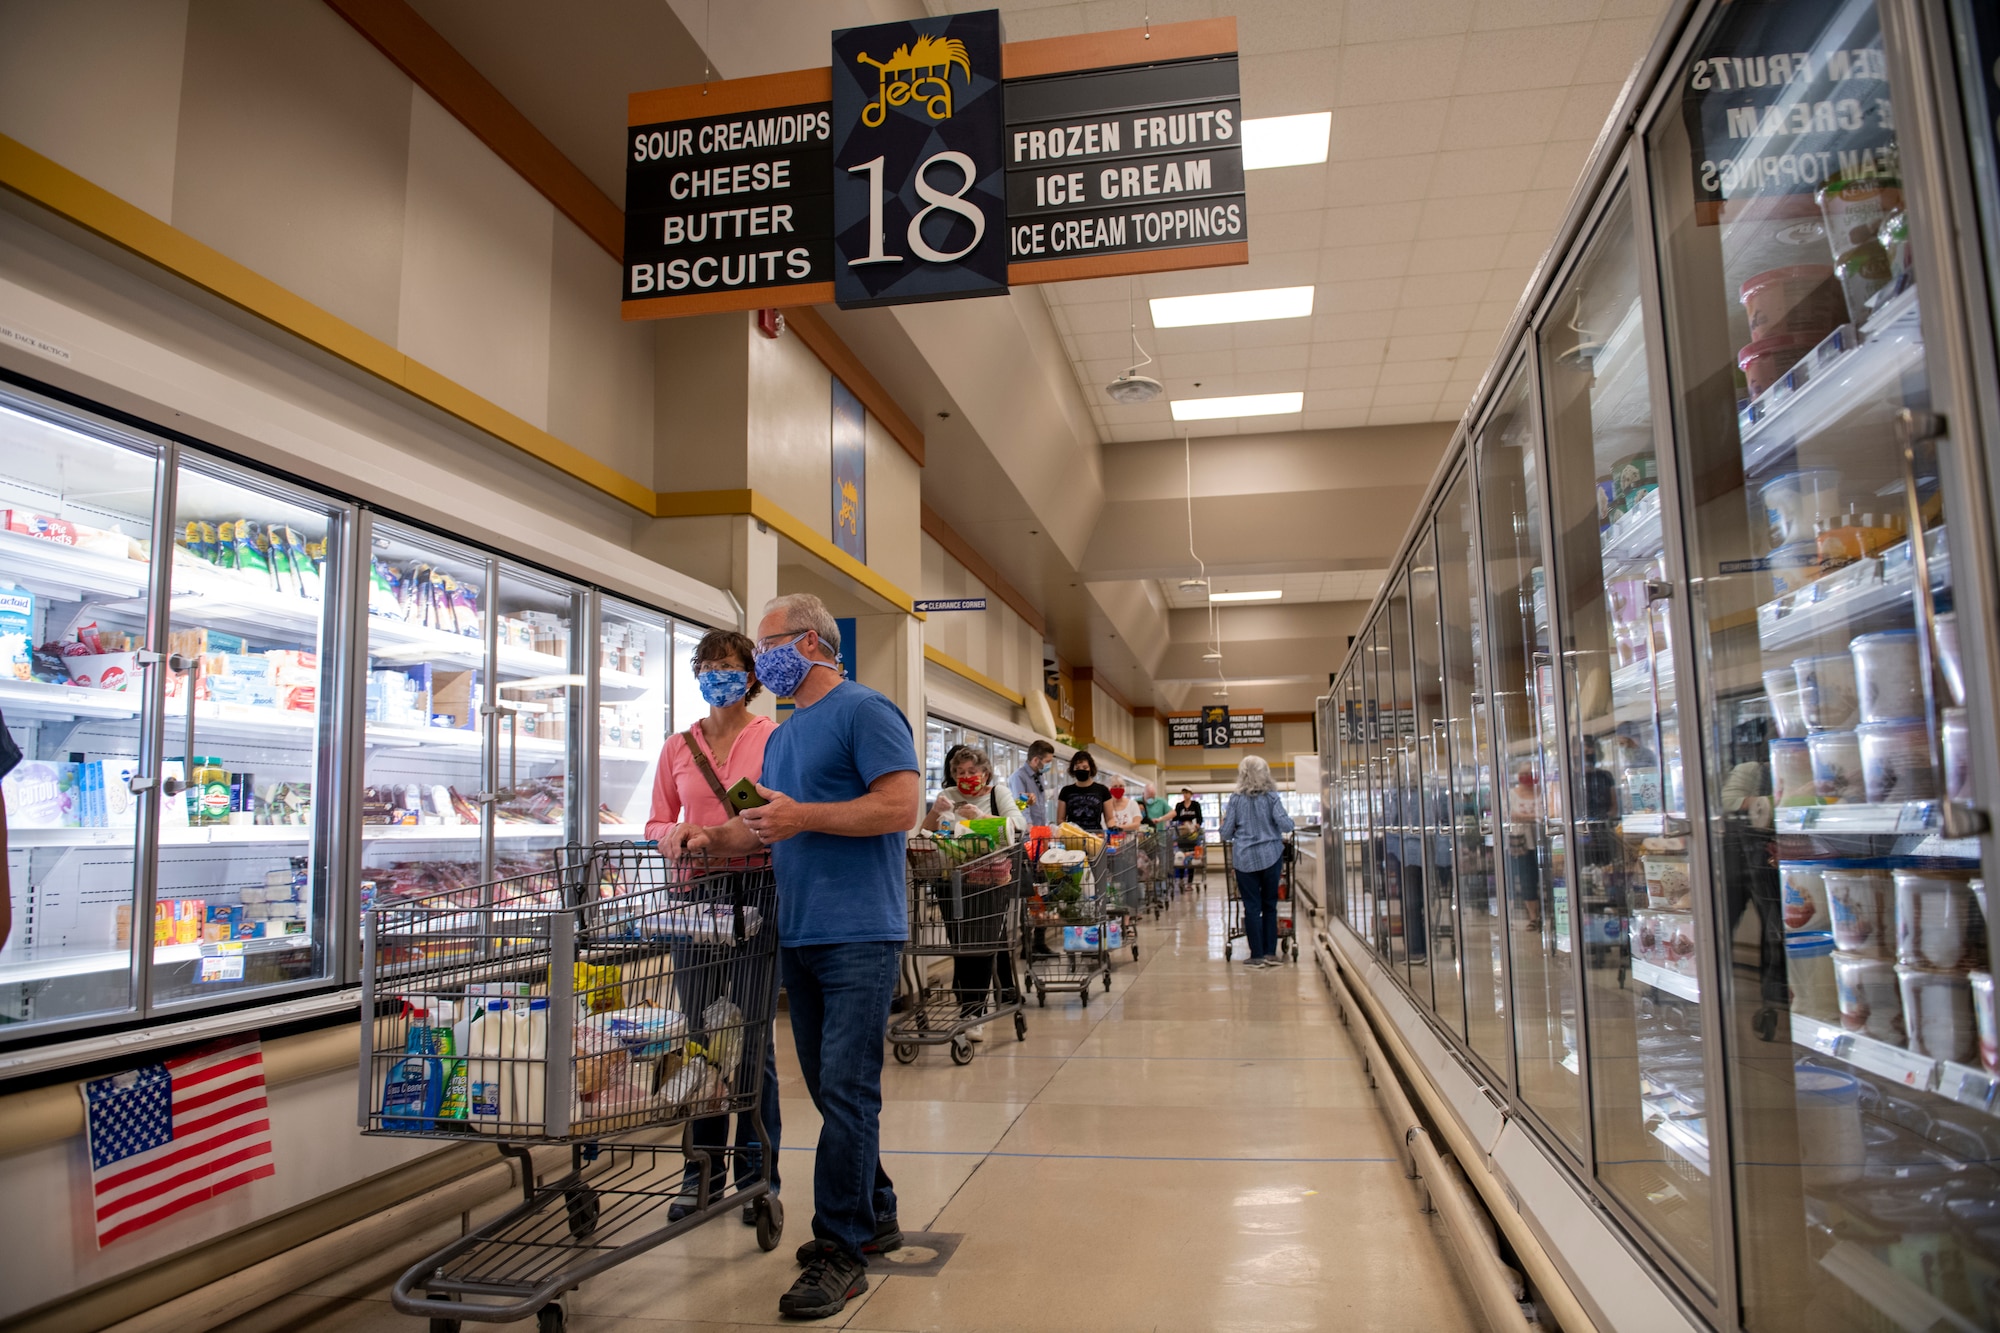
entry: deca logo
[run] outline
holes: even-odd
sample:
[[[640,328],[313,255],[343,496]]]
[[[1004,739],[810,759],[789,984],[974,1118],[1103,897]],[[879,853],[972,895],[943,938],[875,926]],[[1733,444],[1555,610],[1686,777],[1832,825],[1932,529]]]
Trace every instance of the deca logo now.
[[[855,60],[878,69],[878,90],[875,98],[862,110],[862,123],[870,128],[879,128],[885,123],[887,110],[919,99],[932,121],[950,120],[954,109],[950,79],[954,65],[961,71],[969,87],[972,79],[967,49],[960,39],[920,35],[912,44],[900,45],[886,62],[878,61],[863,52]]]

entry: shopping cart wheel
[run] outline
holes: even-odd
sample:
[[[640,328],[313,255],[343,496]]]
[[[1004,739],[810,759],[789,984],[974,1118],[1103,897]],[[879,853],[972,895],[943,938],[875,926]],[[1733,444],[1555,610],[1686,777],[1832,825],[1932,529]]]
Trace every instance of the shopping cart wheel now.
[[[1018,1041],[1025,1041],[1027,1033],[1027,1024],[1024,1015],[1017,1012],[1014,1016],[1014,1025]]]
[[[894,1054],[897,1061],[902,1064],[911,1064],[917,1059],[918,1049],[915,1043],[899,1042],[894,1045]]]
[[[461,1333],[461,1321],[455,1318],[433,1317],[429,1321],[430,1333]]]
[[[1047,1007],[1046,991],[1038,987],[1037,992],[1038,1003],[1040,1007]]]
[[[1090,989],[1087,979],[1078,993],[1082,1007],[1088,1008],[1090,1001]]]
[[[595,1232],[598,1223],[600,1208],[597,1192],[588,1186],[573,1185],[565,1191],[565,1202],[569,1228],[573,1237],[581,1242]]]
[[[1140,954],[1140,949],[1136,942],[1131,948],[1131,955],[1134,962],[1138,961]]]
[[[775,1195],[765,1194],[755,1202],[756,1238],[760,1249],[767,1252],[776,1248],[782,1237],[784,1222],[784,1212],[781,1200]]]
[[[1225,960],[1231,959],[1233,952],[1233,946],[1226,943],[1225,946]]]
[[[950,1047],[950,1055],[954,1064],[962,1066],[969,1064],[974,1056],[972,1045],[969,1035],[961,1033],[953,1038]]]
[[[537,1333],[562,1333],[566,1328],[566,1317],[564,1309],[560,1303],[552,1303],[541,1308],[537,1313]]]

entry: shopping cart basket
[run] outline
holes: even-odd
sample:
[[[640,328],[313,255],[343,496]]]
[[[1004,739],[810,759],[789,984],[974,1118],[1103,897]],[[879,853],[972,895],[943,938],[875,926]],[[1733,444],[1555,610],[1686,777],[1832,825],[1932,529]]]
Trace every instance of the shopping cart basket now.
[[[1120,941],[1109,948],[1113,954],[1120,947],[1129,948],[1133,962],[1139,958],[1138,924],[1145,904],[1144,876],[1154,843],[1149,829],[1111,831],[1107,842],[1101,888],[1106,901],[1105,912],[1120,922]]]
[[[1033,932],[1033,945],[1027,955],[1029,980],[1041,1005],[1046,1006],[1049,993],[1075,993],[1087,1007],[1092,983],[1100,979],[1107,992],[1111,986],[1109,955],[1122,944],[1123,918],[1106,892],[1107,854],[1102,836],[1088,833],[1061,833],[1029,840],[1026,850],[1031,860],[1030,882],[1034,892],[1027,900],[1027,925]]]
[[[1281,870],[1276,909],[1277,921],[1275,936],[1277,953],[1295,962],[1298,957],[1293,882],[1296,871],[1297,853],[1293,844],[1288,838],[1284,843],[1280,864]],[[1246,936],[1244,914],[1240,892],[1225,892],[1225,960],[1233,957],[1233,942]]]
[[[1166,826],[1156,824],[1147,830],[1140,870],[1146,905],[1157,920],[1173,900],[1177,886],[1173,872],[1174,847],[1172,835]]]
[[[602,844],[555,853],[551,869],[408,900],[372,903],[363,915],[362,1014],[360,1124],[366,1134],[450,1141],[487,1140],[521,1163],[524,1201],[411,1266],[392,1288],[393,1306],[452,1333],[463,1319],[503,1322],[535,1317],[544,1331],[564,1326],[559,1297],[584,1281],[741,1205],[751,1206],[761,1248],[773,1249],[783,1232],[783,1207],[770,1189],[771,1155],[758,1148],[695,1147],[688,1129],[696,1118],[733,1113],[751,1116],[757,1145],[768,1142],[759,1109],[776,993],[775,887],[768,859],[668,862],[649,844]],[[531,1146],[568,1145],[568,1169],[538,1182]]]
[[[1176,881],[1198,893],[1205,889],[1207,869],[1206,847],[1201,826],[1190,823],[1176,823],[1174,829],[1173,868]]]
[[[948,1045],[954,1064],[965,1065],[973,1059],[972,1031],[1011,1013],[1017,1038],[1025,1041],[1026,1025],[1015,960],[1021,949],[1021,853],[1017,847],[996,847],[982,838],[913,837],[907,849],[908,917],[910,932],[904,954],[908,990],[906,1007],[891,1016],[887,1034],[899,1063],[913,1063],[923,1045]],[[943,985],[932,982],[929,969],[949,958],[952,977]]]

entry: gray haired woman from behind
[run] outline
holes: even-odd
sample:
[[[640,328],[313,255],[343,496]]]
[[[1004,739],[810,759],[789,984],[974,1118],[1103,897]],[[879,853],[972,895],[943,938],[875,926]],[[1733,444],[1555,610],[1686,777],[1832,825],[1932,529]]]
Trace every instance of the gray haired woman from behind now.
[[[1227,803],[1220,830],[1222,840],[1230,846],[1230,858],[1243,908],[1249,967],[1276,968],[1278,898],[1284,835],[1294,830],[1294,821],[1285,810],[1265,759],[1254,755],[1245,757],[1239,765],[1237,790]]]

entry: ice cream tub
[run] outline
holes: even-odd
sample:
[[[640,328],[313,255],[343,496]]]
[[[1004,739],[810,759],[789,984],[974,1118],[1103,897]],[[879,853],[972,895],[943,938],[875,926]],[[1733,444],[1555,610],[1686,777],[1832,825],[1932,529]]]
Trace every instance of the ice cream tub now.
[[[1753,341],[1780,336],[1806,337],[1815,342],[1845,321],[1845,303],[1832,265],[1796,265],[1772,269],[1751,276],[1738,289]]]
[[[1895,966],[1886,959],[1854,954],[1836,950],[1832,957],[1842,1026],[1901,1046],[1906,1038],[1902,999]]]
[[[1822,930],[1788,935],[1785,942],[1787,977],[1794,1011],[1822,1021],[1834,1022],[1839,1020],[1838,990],[1833,967],[1834,942],[1830,934]]]
[[[1971,1060],[1979,1044],[1970,983],[1964,974],[1899,966],[1895,969],[1901,996],[1903,1024],[1911,1051],[1933,1058],[1963,1062]]]
[[[1775,476],[1760,487],[1759,496],[1765,510],[1771,546],[1775,548],[1797,543],[1812,543],[1817,554],[1816,526],[1820,520],[1834,517],[1840,513],[1839,490],[1840,472],[1827,468],[1811,468]]]
[[[1766,695],[1772,708],[1774,723],[1781,737],[1802,739],[1807,736],[1809,729],[1806,725],[1802,693],[1795,688],[1791,688]]]
[[[1684,911],[1691,906],[1691,890],[1689,861],[1686,856],[1662,855],[1648,855],[1642,861],[1647,888],[1649,906],[1661,910]]]
[[[1854,639],[1851,649],[1861,722],[1871,723],[1921,717],[1926,708],[1919,662],[1918,643],[1915,630],[1905,629],[1866,634]]]
[[[1862,1178],[1867,1155],[1859,1101],[1859,1080],[1850,1074],[1802,1062],[1795,1070],[1793,1082],[1796,1104],[1802,1178],[1805,1184],[1821,1186],[1844,1184]]]
[[[1989,1071],[2000,1071],[2000,1010],[1996,1010],[1994,978],[1989,971],[1974,971],[1968,975],[1981,1064]]]
[[[1854,731],[1820,731],[1807,738],[1813,774],[1815,792],[1822,803],[1845,804],[1858,802],[1865,793],[1865,768],[1859,740]]]
[[[1889,959],[1895,939],[1894,920],[1895,888],[1889,871],[1875,867],[1828,867],[1822,873],[1836,947],[1848,955]]]
[[[1971,754],[1970,731],[1966,711],[1960,707],[1949,707],[1941,710],[1940,736],[1944,771],[1945,796],[1954,801],[1969,801],[1972,796],[1970,766]]]
[[[1819,804],[1808,740],[1780,738],[1769,742],[1774,804],[1781,807],[1811,806]]]
[[[1813,862],[1780,862],[1779,869],[1783,925],[1787,933],[1830,931],[1831,919],[1822,864]]]
[[[1795,658],[1793,665],[1808,725],[1813,731],[1850,729],[1859,721],[1859,701],[1853,658],[1849,652]]]
[[[136,676],[137,654],[132,652],[114,652],[99,654],[85,654],[62,657],[64,666],[74,685],[112,691],[125,691]]]
[[[1738,352],[1738,364],[1744,375],[1750,396],[1754,398],[1764,393],[1794,367],[1819,341],[1818,337],[1810,335],[1777,335],[1748,343]]]
[[[1920,719],[1861,724],[1854,732],[1859,742],[1866,800],[1876,804],[1932,799],[1938,795],[1938,776],[1932,762],[1927,725]]]
[[[1971,873],[1936,869],[1899,869],[1894,871],[1898,961],[1903,965],[1937,971],[1970,971],[1985,960],[1983,923],[1971,890]]]

